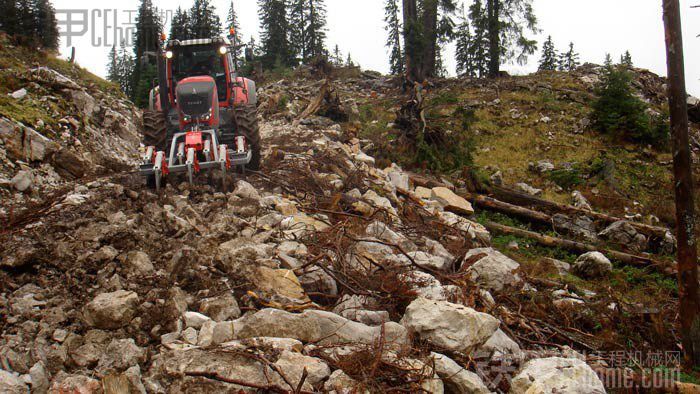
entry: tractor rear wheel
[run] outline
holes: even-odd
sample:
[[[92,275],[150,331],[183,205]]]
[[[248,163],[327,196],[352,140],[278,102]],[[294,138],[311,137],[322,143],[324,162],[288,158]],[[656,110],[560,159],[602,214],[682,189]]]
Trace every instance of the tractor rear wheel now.
[[[251,150],[252,156],[250,163],[245,168],[256,171],[260,170],[261,158],[261,139],[257,116],[257,109],[255,105],[250,104],[247,104],[234,107],[236,121],[238,128],[238,134],[245,137]]]
[[[146,147],[151,146],[155,147],[156,152],[161,151],[165,152],[167,148],[167,125],[166,120],[162,112],[147,110],[143,114],[143,143]],[[146,180],[147,186],[150,188],[156,188],[156,182],[155,175],[149,175]]]
[[[150,146],[154,146],[156,151],[166,151],[167,131],[167,127],[166,120],[162,112],[147,110],[143,114],[143,122],[144,126],[143,133],[143,143],[146,147]]]

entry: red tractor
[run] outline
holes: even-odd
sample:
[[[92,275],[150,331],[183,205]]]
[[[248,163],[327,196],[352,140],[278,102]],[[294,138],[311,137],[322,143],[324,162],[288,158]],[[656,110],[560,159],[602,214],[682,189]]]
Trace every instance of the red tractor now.
[[[149,109],[144,112],[144,143],[146,150],[140,170],[150,186],[160,189],[163,180],[168,174],[187,173],[191,184],[196,174],[204,170],[221,169],[225,181],[227,172],[237,168],[258,170],[260,165],[260,136],[257,119],[257,103],[256,86],[253,81],[237,75],[232,33],[228,38],[212,38],[181,41],[173,40],[167,42],[162,38],[158,57],[158,86],[151,91]]]

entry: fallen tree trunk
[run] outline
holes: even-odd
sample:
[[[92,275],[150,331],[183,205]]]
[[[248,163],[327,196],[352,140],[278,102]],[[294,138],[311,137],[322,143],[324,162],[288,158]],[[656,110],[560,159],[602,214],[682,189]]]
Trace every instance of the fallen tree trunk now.
[[[644,256],[633,255],[613,250],[603,249],[597,246],[569,240],[543,235],[535,232],[507,226],[493,222],[488,222],[484,225],[489,231],[505,235],[511,235],[531,239],[544,246],[551,247],[557,247],[577,253],[584,253],[598,251],[605,254],[606,256],[626,264],[642,267],[652,267],[660,271],[670,275],[675,275],[675,264],[666,263]]]
[[[323,83],[319,91],[319,93],[311,102],[303,112],[297,118],[294,122],[294,125],[299,125],[300,121],[305,119],[315,114],[319,111],[331,88],[330,82],[327,78]]]
[[[665,228],[638,223],[598,212],[577,208],[573,206],[561,204],[546,200],[505,188],[497,187],[492,187],[488,191],[501,201],[520,206],[524,206],[539,207],[556,212],[587,216],[593,219],[602,221],[606,223],[610,224],[620,221],[627,221],[637,230],[647,235],[652,235],[663,238],[669,230]]]
[[[474,194],[465,196],[467,199],[478,207],[490,209],[495,211],[519,217],[529,221],[552,225],[552,217],[545,213],[533,210],[520,206],[500,201],[490,197]]]

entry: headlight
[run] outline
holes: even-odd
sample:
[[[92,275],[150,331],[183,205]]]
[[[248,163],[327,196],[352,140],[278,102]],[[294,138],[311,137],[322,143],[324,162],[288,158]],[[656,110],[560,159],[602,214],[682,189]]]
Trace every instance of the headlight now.
[[[189,122],[191,121],[191,117],[189,115],[185,115],[184,114],[183,119],[185,122]]]
[[[228,51],[228,48],[225,46],[221,46],[223,47],[220,47],[219,51],[221,55],[225,55]]]
[[[211,113],[207,114],[201,117],[201,120],[205,121],[209,121],[211,118]]]
[[[168,51],[165,53],[165,57],[168,59],[172,59],[173,57],[173,53],[172,51]]]

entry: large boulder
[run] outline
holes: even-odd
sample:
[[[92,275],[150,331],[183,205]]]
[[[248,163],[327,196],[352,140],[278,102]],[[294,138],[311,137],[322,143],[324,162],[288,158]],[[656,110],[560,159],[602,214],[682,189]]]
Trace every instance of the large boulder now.
[[[7,371],[0,369],[0,392],[10,394],[25,394],[29,392],[29,388],[28,387],[19,376]]]
[[[553,226],[554,230],[560,233],[570,235],[588,242],[595,243],[598,239],[597,237],[595,224],[589,217],[581,215],[574,217],[573,219],[566,215],[562,214],[555,214],[552,218]]]
[[[471,279],[487,290],[497,291],[502,291],[504,288],[517,286],[521,284],[522,280],[517,272],[520,267],[519,263],[511,259],[493,248],[477,248],[469,251],[466,255],[463,261],[473,263],[468,267],[466,272],[470,274]]]
[[[613,267],[611,262],[606,256],[599,252],[588,252],[578,257],[572,267],[572,272],[584,278],[598,278],[603,277],[612,272]]]
[[[445,187],[437,187],[432,189],[431,195],[431,199],[441,204],[445,210],[465,215],[474,215],[474,210],[471,204],[465,199],[457,195],[449,189]]]
[[[511,358],[517,360],[522,360],[524,354],[519,345],[509,337],[499,328],[479,349],[479,356],[483,356],[490,359],[506,359]]]
[[[385,323],[383,326],[371,327],[360,323],[354,322],[332,313],[318,310],[308,310],[301,314],[295,314],[275,309],[265,309],[253,314],[247,315],[240,319],[233,322],[234,330],[236,339],[259,337],[268,337],[291,338],[299,340],[305,343],[315,343],[319,345],[358,344],[374,344],[380,337],[383,330],[387,347],[402,347],[408,343],[408,334],[404,327],[394,322]]]
[[[91,302],[87,304],[83,310],[83,316],[87,324],[93,327],[104,329],[117,329],[126,326],[134,318],[139,302],[139,298],[137,294],[131,291],[120,290],[112,293],[103,293],[94,298]]]
[[[549,358],[531,360],[525,364],[519,374],[512,380],[510,394],[554,393],[565,394],[606,394],[605,387],[591,367],[579,359],[553,357]]]
[[[406,328],[419,335],[421,339],[425,340],[436,346],[452,351],[468,353],[485,343],[499,327],[500,323],[497,319],[490,315],[478,312],[465,306],[442,301],[434,301],[419,297],[409,305],[401,321]]]
[[[449,394],[489,394],[490,392],[479,376],[472,372],[467,370],[448,357],[437,353],[432,353],[436,373],[440,376],[444,384],[445,392]]]
[[[648,246],[648,242],[646,236],[638,232],[632,224],[626,221],[619,221],[610,225],[598,234],[601,238],[637,253],[645,251]]]

